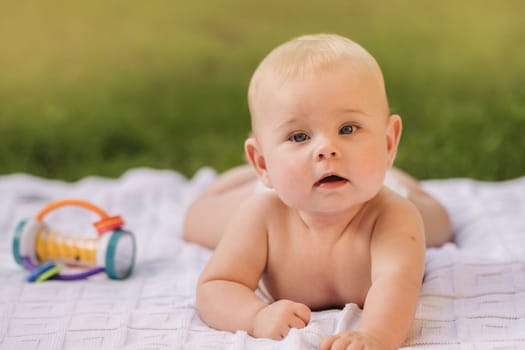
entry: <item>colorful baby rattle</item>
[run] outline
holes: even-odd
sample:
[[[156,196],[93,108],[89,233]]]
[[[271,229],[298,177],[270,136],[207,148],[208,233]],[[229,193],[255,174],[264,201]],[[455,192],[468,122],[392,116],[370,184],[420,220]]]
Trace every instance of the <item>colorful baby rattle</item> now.
[[[67,281],[83,279],[104,271],[110,278],[119,280],[129,277],[134,267],[136,251],[136,243],[132,232],[121,229],[124,223],[120,216],[109,216],[100,208],[86,201],[75,199],[66,199],[50,203],[37,214],[35,218],[23,219],[16,228],[13,243],[13,254],[17,263],[31,272],[27,279],[30,282],[40,282],[50,279]],[[100,220],[93,224],[99,236],[91,238],[79,238],[62,234],[49,227],[43,220],[44,216],[54,210],[66,206],[78,206],[94,212],[100,216]],[[61,268],[59,263],[74,267],[88,268],[82,272],[73,274],[60,274]]]

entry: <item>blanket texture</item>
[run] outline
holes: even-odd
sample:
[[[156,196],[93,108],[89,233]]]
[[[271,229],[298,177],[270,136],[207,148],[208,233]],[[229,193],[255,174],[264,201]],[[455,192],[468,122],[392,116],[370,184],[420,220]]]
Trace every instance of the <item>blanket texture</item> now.
[[[210,256],[210,250],[182,241],[182,221],[187,205],[217,176],[212,169],[203,168],[190,180],[175,172],[139,168],[130,170],[118,179],[89,177],[75,183],[47,180],[22,174],[0,176],[0,301],[0,349],[222,349],[315,349],[325,336],[355,326],[359,320],[361,311],[356,305],[348,304],[344,309],[315,312],[309,325],[303,329],[295,329],[282,341],[252,338],[244,332],[229,333],[210,329],[199,318],[195,308],[195,286],[200,272]],[[405,345],[405,349],[525,349],[525,177],[497,183],[480,182],[469,179],[423,181],[425,188],[441,200],[449,210],[456,231],[455,241],[440,248],[428,250],[426,274],[414,324]],[[136,237],[138,250],[136,268],[129,280],[113,281],[102,274],[83,281],[31,283],[26,282],[27,272],[14,262],[11,245],[14,229],[21,219],[34,216],[46,203],[65,198],[78,198],[93,202],[111,214],[120,214]],[[58,212],[51,218],[68,234],[79,234],[90,229],[82,213]]]

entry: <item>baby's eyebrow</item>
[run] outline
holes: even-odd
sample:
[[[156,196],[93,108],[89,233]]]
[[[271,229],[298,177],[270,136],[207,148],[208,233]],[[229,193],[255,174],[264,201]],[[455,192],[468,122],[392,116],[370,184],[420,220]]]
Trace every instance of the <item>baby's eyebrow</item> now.
[[[359,109],[346,109],[348,110],[344,110],[339,114],[340,118],[344,119],[348,119],[350,116],[350,119],[357,121],[361,120],[365,120],[378,115],[376,114],[371,114]]]
[[[292,117],[289,119],[285,120],[285,121],[278,124],[275,128],[276,130],[289,127],[298,124],[301,120],[301,118],[297,117]]]
[[[343,109],[340,114],[343,115],[349,115],[347,114],[356,115],[368,115],[361,110],[359,109],[354,109],[348,108],[350,109]]]

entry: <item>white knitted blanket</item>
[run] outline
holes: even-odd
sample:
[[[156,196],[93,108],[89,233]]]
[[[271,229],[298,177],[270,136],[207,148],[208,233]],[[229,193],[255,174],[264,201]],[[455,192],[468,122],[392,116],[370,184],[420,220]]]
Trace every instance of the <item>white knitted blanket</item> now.
[[[131,170],[118,179],[89,177],[74,183],[46,180],[22,174],[0,176],[0,349],[205,349],[316,349],[322,338],[337,331],[354,327],[360,318],[360,309],[349,303],[344,309],[315,312],[309,325],[303,329],[295,329],[282,341],[255,339],[241,331],[234,333],[217,331],[209,328],[199,319],[195,307],[195,285],[200,272],[210,255],[210,251],[181,239],[182,221],[185,209],[192,200],[216,176],[212,169],[202,169],[190,181],[175,172],[140,168]],[[456,242],[427,252],[427,269],[416,318],[405,349],[525,349],[525,177],[497,183],[478,182],[468,179],[425,181],[424,186],[442,201],[450,211],[456,233]],[[15,227],[21,219],[34,216],[46,203],[65,198],[81,198],[97,204],[110,214],[121,214],[137,240],[138,251],[136,269],[129,279],[122,281],[109,280],[103,273],[85,281],[69,282],[49,281],[41,283],[26,283],[27,272],[14,262],[12,251],[12,238]],[[90,228],[80,224],[74,215],[57,215],[72,231]]]

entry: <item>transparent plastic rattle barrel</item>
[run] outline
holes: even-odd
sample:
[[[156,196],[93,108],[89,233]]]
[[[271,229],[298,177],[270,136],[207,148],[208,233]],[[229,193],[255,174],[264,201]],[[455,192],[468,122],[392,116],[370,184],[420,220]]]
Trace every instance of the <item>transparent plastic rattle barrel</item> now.
[[[57,232],[43,222],[32,218],[21,221],[16,228],[12,247],[15,260],[19,265],[24,266],[24,258],[29,259],[33,265],[38,266],[45,262],[60,263],[89,268],[104,268],[107,275],[113,279],[124,279],[130,276],[134,268],[136,253],[136,242],[133,234],[129,231],[117,229],[103,233],[93,238],[74,237]]]
[[[48,261],[59,262],[88,267],[93,267],[97,265],[97,248],[99,241],[98,237],[96,238],[75,237],[66,235],[56,231],[44,224],[36,235],[35,248],[37,257],[41,262]]]

